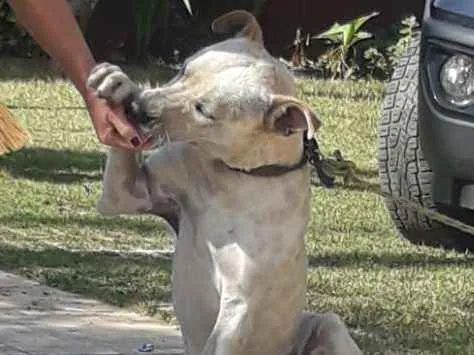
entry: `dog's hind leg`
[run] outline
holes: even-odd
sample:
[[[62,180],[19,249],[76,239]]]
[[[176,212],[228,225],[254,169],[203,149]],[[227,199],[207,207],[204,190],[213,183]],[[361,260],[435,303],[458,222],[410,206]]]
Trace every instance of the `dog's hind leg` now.
[[[351,336],[346,326],[339,316],[333,313],[328,313],[320,314],[304,312],[301,317],[296,336],[296,343],[291,355],[362,355],[361,351]]]

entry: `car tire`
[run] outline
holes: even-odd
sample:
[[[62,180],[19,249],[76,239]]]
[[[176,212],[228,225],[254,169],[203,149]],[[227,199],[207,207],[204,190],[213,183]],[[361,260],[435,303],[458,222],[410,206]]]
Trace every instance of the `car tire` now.
[[[418,94],[418,73],[420,50],[420,33],[416,33],[406,51],[400,58],[389,81],[386,86],[378,132],[378,156],[381,191],[385,194],[395,197],[402,197],[417,202],[423,206],[450,216],[465,222],[474,220],[472,211],[449,208],[437,205],[433,202],[431,190],[432,172],[421,150],[418,127],[418,112],[417,108]],[[385,197],[385,204],[395,225],[401,236],[414,244],[454,250],[461,252],[474,251],[474,237],[465,233],[433,221],[411,208],[407,208],[402,202]]]

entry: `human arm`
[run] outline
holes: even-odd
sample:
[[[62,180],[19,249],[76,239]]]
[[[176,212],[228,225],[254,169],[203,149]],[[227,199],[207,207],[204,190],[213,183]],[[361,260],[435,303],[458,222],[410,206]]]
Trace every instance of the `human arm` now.
[[[98,138],[103,144],[130,149],[138,146],[142,143],[142,139],[136,130],[128,123],[121,107],[112,107],[105,101],[97,97],[92,90],[87,87],[87,79],[90,72],[96,63],[87,44],[68,3],[64,0],[7,0],[15,13],[17,20],[30,34],[33,38],[61,67],[80,93],[86,104]]]

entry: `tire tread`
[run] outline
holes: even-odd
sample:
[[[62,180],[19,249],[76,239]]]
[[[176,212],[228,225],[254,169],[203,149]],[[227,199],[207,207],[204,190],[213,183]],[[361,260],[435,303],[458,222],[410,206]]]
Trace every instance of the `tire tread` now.
[[[425,207],[437,209],[432,199],[431,188],[432,172],[422,153],[418,128],[418,112],[417,108],[418,92],[418,73],[420,46],[420,33],[416,33],[407,49],[400,59],[393,73],[391,80],[385,86],[385,97],[382,104],[381,115],[378,131],[378,151],[379,175],[382,192],[397,197],[403,197],[418,202]],[[390,199],[385,199],[385,204],[397,229],[403,237],[413,243],[462,251],[469,250],[474,250],[474,238],[461,232],[432,221],[428,218]]]

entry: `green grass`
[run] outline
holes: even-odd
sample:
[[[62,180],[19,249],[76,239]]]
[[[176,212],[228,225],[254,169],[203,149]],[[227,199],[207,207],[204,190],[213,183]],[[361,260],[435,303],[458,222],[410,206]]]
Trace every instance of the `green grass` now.
[[[357,185],[326,190],[316,186],[313,190],[312,220],[307,240],[310,267],[308,297],[308,308],[317,311],[333,311],[339,313],[354,331],[354,335],[366,353],[381,353],[474,354],[474,278],[472,258],[439,250],[414,246],[400,239],[393,227],[381,198],[369,188],[377,186],[376,135],[379,108],[383,90],[383,83],[331,83],[319,81],[300,82],[301,97],[312,105],[324,123],[320,136],[320,145],[326,153],[338,148],[360,168],[360,177],[368,182],[364,189]],[[147,255],[145,251],[170,249],[171,243],[160,221],[149,217],[105,218],[96,214],[95,205],[101,189],[100,181],[104,162],[104,148],[98,144],[80,98],[70,85],[59,79],[51,78],[44,65],[2,59],[0,63],[0,101],[23,108],[13,109],[14,113],[33,134],[33,142],[25,149],[0,159],[0,268],[30,277],[59,288],[98,298],[116,305],[131,307],[149,314],[164,314],[160,307],[170,301],[170,263],[168,259]],[[139,79],[147,78],[146,70],[134,69],[134,76]],[[163,80],[167,76],[155,71],[151,82]]]

